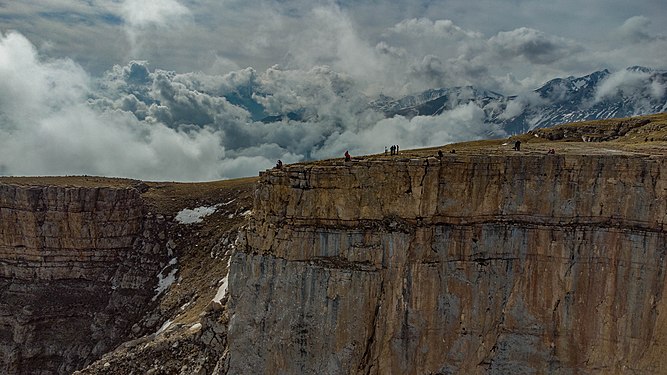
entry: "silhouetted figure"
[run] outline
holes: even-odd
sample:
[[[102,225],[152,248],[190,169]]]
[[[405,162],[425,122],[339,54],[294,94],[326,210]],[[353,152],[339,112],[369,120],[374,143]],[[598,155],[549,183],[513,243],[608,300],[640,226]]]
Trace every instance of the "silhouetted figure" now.
[[[438,156],[441,160],[443,156],[443,152],[440,150],[438,150]]]
[[[553,148],[549,150],[548,153],[549,154],[555,154],[555,148],[554,150]]]
[[[453,148],[450,152],[451,154],[455,154],[456,152],[455,148],[454,150]]]
[[[396,151],[395,145],[393,145],[390,147],[391,153],[391,155],[394,155],[395,153],[395,149]]]
[[[384,155],[387,156],[388,152],[388,150],[386,146],[385,145],[384,151]]]
[[[351,161],[351,157],[348,151],[346,149],[345,156],[345,161]]]
[[[275,168],[278,169],[282,169],[283,163],[281,160],[278,160]]]
[[[513,149],[517,151],[521,151],[520,150],[521,141],[517,140],[518,141],[515,141]]]
[[[398,156],[399,150],[399,145],[396,145],[396,153]]]

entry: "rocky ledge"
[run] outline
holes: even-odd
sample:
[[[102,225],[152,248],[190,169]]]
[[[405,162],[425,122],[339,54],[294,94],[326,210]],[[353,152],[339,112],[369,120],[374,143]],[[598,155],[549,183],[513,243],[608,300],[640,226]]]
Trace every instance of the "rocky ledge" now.
[[[520,152],[446,153],[443,157],[385,158],[291,166],[263,173],[255,195],[254,212],[244,232],[242,245],[231,260],[227,373],[373,374],[526,373],[659,373],[667,371],[660,358],[667,348],[667,300],[664,296],[665,282],[667,158],[659,156],[599,149],[597,155],[583,149],[552,155],[535,148]]]

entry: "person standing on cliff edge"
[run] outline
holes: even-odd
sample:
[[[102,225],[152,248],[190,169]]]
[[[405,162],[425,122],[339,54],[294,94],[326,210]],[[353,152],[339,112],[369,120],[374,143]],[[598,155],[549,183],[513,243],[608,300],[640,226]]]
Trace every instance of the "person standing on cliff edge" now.
[[[345,155],[345,161],[351,161],[351,157],[348,151],[347,149],[344,155]]]

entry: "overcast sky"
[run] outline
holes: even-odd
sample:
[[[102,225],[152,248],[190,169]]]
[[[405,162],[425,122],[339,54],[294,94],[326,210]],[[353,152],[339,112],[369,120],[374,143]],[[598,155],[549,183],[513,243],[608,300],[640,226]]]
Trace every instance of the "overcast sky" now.
[[[511,0],[393,1],[249,0],[0,0],[0,174],[99,174],[150,179],[198,180],[252,175],[281,158],[288,162],[309,158],[337,156],[344,147],[367,153],[361,142],[376,148],[398,139],[408,147],[456,141],[482,133],[475,108],[461,107],[430,124],[431,119],[381,119],[354,104],[360,100],[380,93],[397,96],[429,88],[473,85],[510,95],[533,90],[552,78],[583,75],[606,68],[615,71],[635,65],[664,69],[667,46],[665,0]],[[271,127],[255,122],[247,112],[220,97],[246,84],[271,93],[262,98],[267,108],[303,108],[304,103],[315,108],[319,120],[305,125],[279,124]],[[417,127],[431,129],[434,136],[421,139],[411,131]],[[469,125],[465,131],[444,124],[447,118]]]

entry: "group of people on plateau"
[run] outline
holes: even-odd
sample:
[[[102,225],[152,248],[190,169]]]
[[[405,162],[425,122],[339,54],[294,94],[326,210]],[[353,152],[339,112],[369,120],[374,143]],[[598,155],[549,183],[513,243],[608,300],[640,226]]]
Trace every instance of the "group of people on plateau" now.
[[[391,153],[391,155],[398,155],[399,151],[399,145],[392,145],[389,149]],[[388,153],[388,149],[385,145],[385,149],[384,151],[385,157]]]

